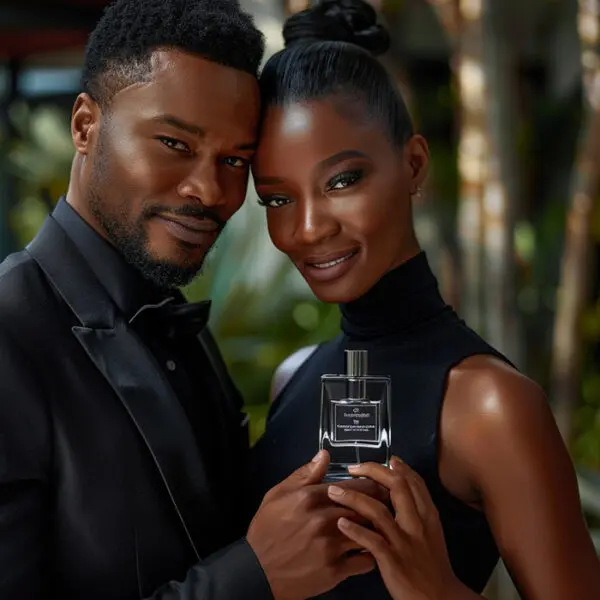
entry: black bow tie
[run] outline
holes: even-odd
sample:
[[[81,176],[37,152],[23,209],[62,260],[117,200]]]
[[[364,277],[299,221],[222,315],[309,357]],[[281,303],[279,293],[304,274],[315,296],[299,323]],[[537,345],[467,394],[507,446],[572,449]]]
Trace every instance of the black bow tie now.
[[[206,327],[210,314],[211,300],[194,303],[166,301],[157,305],[148,305],[139,310],[130,322],[139,321],[142,327],[148,326],[154,330],[158,327],[169,339],[177,339],[195,337]]]

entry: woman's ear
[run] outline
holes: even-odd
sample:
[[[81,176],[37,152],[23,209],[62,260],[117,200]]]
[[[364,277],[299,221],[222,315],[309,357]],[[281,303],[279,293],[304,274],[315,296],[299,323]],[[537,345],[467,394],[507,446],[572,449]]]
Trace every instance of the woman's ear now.
[[[410,170],[410,191],[411,195],[415,194],[422,186],[428,172],[429,164],[429,150],[427,142],[423,136],[415,134],[406,142],[404,150],[404,156]]]

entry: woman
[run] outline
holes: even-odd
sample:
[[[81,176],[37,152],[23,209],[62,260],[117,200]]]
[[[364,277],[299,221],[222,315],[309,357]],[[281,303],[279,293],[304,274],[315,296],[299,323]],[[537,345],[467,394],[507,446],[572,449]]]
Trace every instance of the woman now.
[[[352,474],[370,477],[390,489],[396,519],[382,504],[356,491],[331,489],[329,498],[354,510],[373,523],[373,530],[341,520],[340,530],[376,557],[380,571],[348,580],[325,596],[329,598],[391,598],[403,599],[478,598],[501,554],[524,597],[530,600],[600,599],[600,566],[582,516],[574,470],[541,389],[466,326],[440,297],[435,279],[418,244],[412,223],[411,198],[418,193],[428,170],[428,146],[413,130],[405,105],[382,66],[373,56],[388,49],[388,37],[370,6],[360,0],[327,0],[288,19],[283,30],[287,48],[270,59],[261,76],[264,111],[261,139],[253,168],[256,189],[267,214],[269,233],[276,247],[289,256],[320,300],[341,304],[342,333],[330,342],[294,355],[279,368],[274,387],[274,400],[265,435],[256,446],[256,482],[262,493],[312,457],[317,443],[321,373],[343,373],[345,348],[367,348],[371,373],[392,376],[392,451],[397,457],[390,470],[370,463],[356,468]]]

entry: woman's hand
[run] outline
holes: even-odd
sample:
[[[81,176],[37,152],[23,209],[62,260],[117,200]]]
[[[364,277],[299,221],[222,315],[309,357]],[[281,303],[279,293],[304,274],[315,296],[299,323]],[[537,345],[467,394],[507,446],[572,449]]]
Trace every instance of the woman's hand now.
[[[390,469],[374,463],[366,463],[348,468],[352,475],[366,477],[389,489],[395,517],[382,503],[356,491],[329,486],[329,496],[333,501],[355,511],[370,521],[375,531],[343,518],[338,520],[338,527],[345,535],[371,553],[376,560],[383,579],[394,600],[447,600],[451,598],[479,598],[474,594],[469,594],[455,577],[450,564],[443,533],[437,510],[422,479],[411,469],[397,458],[392,458]],[[462,595],[462,589],[468,594]]]

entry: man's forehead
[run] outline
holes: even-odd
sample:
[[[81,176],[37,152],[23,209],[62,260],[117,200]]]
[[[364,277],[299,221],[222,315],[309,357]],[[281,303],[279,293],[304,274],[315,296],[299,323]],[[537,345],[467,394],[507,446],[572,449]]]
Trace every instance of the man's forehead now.
[[[159,91],[173,94],[178,91],[189,97],[196,93],[216,95],[228,95],[234,102],[242,93],[249,95],[249,101],[253,101],[253,96],[258,96],[258,84],[256,79],[253,75],[211,61],[200,56],[175,49],[159,48],[150,55],[150,70],[138,80],[119,90],[118,94],[129,95],[132,91],[148,89],[154,95]],[[136,69],[136,64],[131,66]],[[140,64],[138,68],[144,68]]]
[[[146,106],[154,106],[158,110],[178,115],[185,119],[185,113],[192,116],[201,112],[222,114],[228,118],[235,118],[235,113],[240,113],[243,118],[252,115],[257,119],[260,100],[257,81],[252,75],[214,63],[197,56],[175,51],[156,51],[151,58],[154,62],[152,76],[146,80],[135,83],[122,89],[115,95],[115,99],[127,104]]]
[[[163,78],[153,77],[151,81],[136,84],[120,91],[114,98],[112,112],[119,119],[134,126],[164,126],[205,139],[219,139],[224,144],[247,148],[255,144],[259,115],[259,102],[257,89],[254,97],[252,88],[233,85],[223,82],[210,85],[208,94],[206,79],[199,80],[184,79],[167,72]]]

